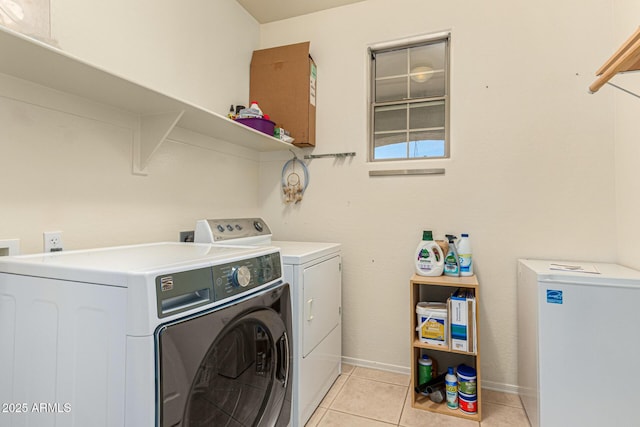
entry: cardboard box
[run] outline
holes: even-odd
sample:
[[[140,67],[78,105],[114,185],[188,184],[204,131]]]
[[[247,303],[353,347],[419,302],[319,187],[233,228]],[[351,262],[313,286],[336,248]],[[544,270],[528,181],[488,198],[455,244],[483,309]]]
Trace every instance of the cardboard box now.
[[[464,289],[459,289],[452,294],[449,300],[451,337],[451,349],[473,353],[476,352],[477,341],[475,319],[475,297],[471,291]]]
[[[269,115],[270,119],[275,122],[277,126],[289,131],[294,140],[293,144],[302,147],[315,147],[317,70],[316,65],[309,53],[310,41],[296,44],[254,51],[252,58],[250,70],[250,101],[257,101],[263,113]]]
[[[468,322],[469,318],[468,311],[468,303],[466,298],[458,296],[455,294],[451,296],[450,301],[451,343],[451,348],[460,351],[469,351],[468,342]]]

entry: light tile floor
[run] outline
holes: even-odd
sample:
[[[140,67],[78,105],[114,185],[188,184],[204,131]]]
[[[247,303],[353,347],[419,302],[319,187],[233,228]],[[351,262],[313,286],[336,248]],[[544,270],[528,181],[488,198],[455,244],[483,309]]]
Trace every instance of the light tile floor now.
[[[481,423],[455,417],[438,414],[412,408],[409,391],[410,379],[408,375],[400,374],[343,364],[343,373],[338,378],[306,425],[308,427],[387,427],[391,426],[414,427],[434,426],[451,427],[528,427],[529,423],[518,396],[485,389],[482,392],[482,419]]]

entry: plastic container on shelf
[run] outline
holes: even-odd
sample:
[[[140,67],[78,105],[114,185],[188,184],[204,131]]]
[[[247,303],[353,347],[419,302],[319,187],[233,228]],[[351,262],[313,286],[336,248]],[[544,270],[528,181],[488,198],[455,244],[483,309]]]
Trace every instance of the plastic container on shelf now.
[[[459,392],[458,395],[459,400],[458,404],[461,411],[467,414],[477,414],[477,395],[469,395]]]
[[[473,264],[471,243],[468,234],[462,233],[457,245],[457,249],[459,257],[460,263],[460,276],[473,276]]]
[[[452,235],[446,235],[448,239],[448,250],[445,257],[444,270],[444,274],[447,276],[456,277],[460,276],[460,261],[455,242],[456,236]]]
[[[257,101],[251,101],[250,108],[257,111],[262,117],[264,114],[260,107],[258,105]]]
[[[477,392],[477,375],[476,370],[472,367],[468,366],[464,364],[460,364],[457,368],[457,375],[459,392],[467,395],[471,395],[475,396]]]
[[[273,136],[273,132],[275,127],[275,123],[269,120],[262,118],[237,118],[235,121],[249,127],[268,135]]]
[[[448,408],[453,410],[458,409],[458,385],[457,378],[454,372],[454,368],[449,366],[448,372],[445,378],[446,395],[447,405]]]
[[[444,346],[448,346],[447,307],[446,303],[434,302],[420,302],[416,304],[417,325],[416,329],[420,341],[430,344]]]
[[[432,379],[432,362],[428,355],[424,354],[418,360],[418,384],[420,385],[425,384]],[[423,394],[428,394],[427,392]]]
[[[433,239],[432,231],[426,230],[423,233],[422,241],[418,244],[415,254],[414,260],[417,274],[423,276],[438,276],[442,275],[444,267],[444,255],[441,248]]]

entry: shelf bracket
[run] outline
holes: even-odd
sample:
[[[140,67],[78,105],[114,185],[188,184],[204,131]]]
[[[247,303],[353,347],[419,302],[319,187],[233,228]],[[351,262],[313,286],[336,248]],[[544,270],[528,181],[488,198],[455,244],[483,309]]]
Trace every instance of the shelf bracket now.
[[[184,109],[183,111],[175,112],[140,116],[138,130],[134,132],[133,151],[133,174],[140,175],[147,175],[147,167],[151,158],[171,131],[176,125],[184,113]]]
[[[634,34],[625,41],[622,45],[605,63],[602,67],[595,72],[598,77],[589,87],[590,93],[595,93],[614,76],[618,73],[630,71],[636,71],[640,70],[640,28],[638,28]]]
[[[616,88],[626,93],[636,97],[640,99],[640,95],[637,94],[629,90],[619,86],[613,83],[609,82],[605,83]]]

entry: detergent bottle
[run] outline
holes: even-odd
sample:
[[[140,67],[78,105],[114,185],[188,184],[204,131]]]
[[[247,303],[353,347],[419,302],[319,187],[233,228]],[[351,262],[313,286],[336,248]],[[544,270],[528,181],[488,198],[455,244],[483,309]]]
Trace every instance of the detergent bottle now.
[[[442,275],[444,267],[444,256],[440,247],[433,239],[432,232],[425,230],[423,233],[423,237],[416,250],[415,256],[416,268],[416,274],[423,276],[438,276]]]
[[[445,257],[444,272],[445,275],[448,276],[456,277],[460,276],[460,269],[459,258],[455,243],[456,236],[447,234],[446,236],[448,240],[449,246],[448,252]]]
[[[460,276],[473,276],[473,264],[471,244],[468,233],[463,233],[458,243],[457,248],[459,256]]]

